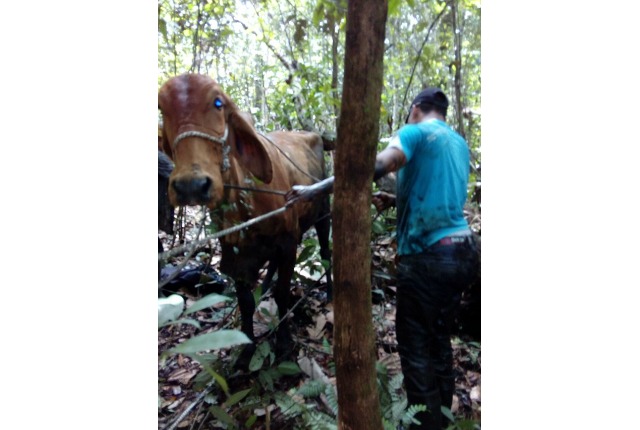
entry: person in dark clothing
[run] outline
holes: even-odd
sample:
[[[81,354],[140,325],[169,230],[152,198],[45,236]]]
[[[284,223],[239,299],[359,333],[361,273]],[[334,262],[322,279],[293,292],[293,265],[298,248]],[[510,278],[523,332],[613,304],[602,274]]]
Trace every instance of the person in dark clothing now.
[[[429,409],[416,415],[421,425],[412,425],[411,429],[439,430],[448,423],[441,411],[441,406],[451,408],[455,386],[451,340],[452,324],[464,289],[471,284],[479,268],[478,246],[463,214],[469,174],[469,149],[466,141],[445,122],[448,105],[447,96],[439,88],[427,88],[418,94],[412,102],[406,123],[392,139],[388,146],[376,156],[374,180],[394,171],[398,172],[396,195],[376,193],[371,201],[380,211],[392,204],[397,204],[398,280],[397,295],[396,331],[402,368],[409,404],[424,404]],[[309,200],[322,193],[332,192],[334,177],[307,187],[294,187],[287,195],[287,201]]]

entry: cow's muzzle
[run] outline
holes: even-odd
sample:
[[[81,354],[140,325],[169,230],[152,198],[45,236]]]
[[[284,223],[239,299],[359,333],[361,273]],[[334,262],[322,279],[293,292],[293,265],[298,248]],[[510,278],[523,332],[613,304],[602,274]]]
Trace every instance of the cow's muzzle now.
[[[196,177],[176,179],[171,182],[174,191],[177,199],[177,204],[180,206],[197,205],[205,205],[209,203],[211,199],[212,181],[208,176],[197,176]]]

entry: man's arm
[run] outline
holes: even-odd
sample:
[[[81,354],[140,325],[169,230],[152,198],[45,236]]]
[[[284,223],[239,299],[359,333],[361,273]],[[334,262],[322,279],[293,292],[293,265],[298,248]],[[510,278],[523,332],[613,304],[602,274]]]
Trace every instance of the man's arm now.
[[[395,146],[389,146],[377,154],[373,180],[374,181],[387,174],[398,170],[406,163],[406,157],[400,148]]]
[[[309,201],[319,195],[332,193],[334,184],[334,175],[324,180],[309,186],[301,186],[299,185],[293,186],[291,190],[287,192],[286,197],[287,207],[297,201]],[[406,161],[405,155],[399,147],[392,146],[386,148],[377,154],[374,172],[374,180],[375,180],[391,172],[396,171],[403,166]]]

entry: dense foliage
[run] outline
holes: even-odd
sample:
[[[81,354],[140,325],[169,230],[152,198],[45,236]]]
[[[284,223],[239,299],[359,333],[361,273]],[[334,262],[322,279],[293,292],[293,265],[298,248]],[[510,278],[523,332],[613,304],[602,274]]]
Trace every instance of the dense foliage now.
[[[298,129],[337,132],[343,83],[347,0],[158,0],[158,87],[170,77],[187,72],[212,75],[241,109],[252,112],[259,130]],[[251,428],[255,424],[296,423],[293,428],[336,428],[337,401],[333,378],[332,341],[333,310],[320,305],[320,301],[305,299],[309,291],[300,300],[299,314],[312,317],[317,336],[306,324],[295,324],[303,341],[298,362],[276,363],[268,341],[261,342],[250,366],[254,376],[240,375],[230,367],[237,351],[224,349],[244,343],[241,332],[226,329],[233,326],[233,301],[214,294],[185,307],[185,302],[173,303],[159,314],[159,352],[161,356],[159,379],[159,423],[173,429],[189,413],[189,422],[204,422],[202,406],[222,428]],[[389,0],[380,115],[379,149],[404,123],[412,97],[426,86],[440,86],[451,100],[448,122],[468,140],[472,155],[471,202],[467,214],[474,230],[479,233],[480,192],[481,88],[480,27],[481,9],[479,0],[428,1],[424,0]],[[397,356],[393,373],[382,364],[394,355],[388,346],[395,344],[385,305],[392,295],[385,284],[393,257],[388,233],[395,211],[389,210],[381,218],[372,211],[374,242],[381,237],[385,246],[374,247],[373,258],[375,287],[373,293],[382,303],[374,309],[379,361],[377,380],[385,430],[408,424],[418,409],[407,408]],[[458,392],[457,421],[450,428],[475,428],[476,422],[462,417],[479,418],[479,347],[454,345],[457,367],[470,390]],[[315,241],[307,239],[296,263],[297,282],[315,291],[318,276],[326,267],[319,259]],[[265,320],[265,331],[274,329],[276,309],[270,311],[257,289],[260,318]],[[201,354],[213,348],[225,350],[218,354]],[[310,371],[300,363],[314,363]],[[196,388],[200,394],[180,392]],[[187,402],[195,408],[190,413]]]
[[[190,71],[208,74],[214,77],[241,108],[252,112],[260,129],[311,129],[335,132],[341,96],[344,50],[346,0],[159,0],[158,43],[158,85],[174,75]],[[480,85],[480,21],[481,9],[479,0],[453,0],[446,2],[419,0],[390,0],[386,34],[380,132],[381,143],[403,124],[412,97],[425,86],[441,86],[449,96],[451,103],[448,120],[469,141],[476,170],[480,167]],[[474,171],[473,181],[479,181],[478,172]]]

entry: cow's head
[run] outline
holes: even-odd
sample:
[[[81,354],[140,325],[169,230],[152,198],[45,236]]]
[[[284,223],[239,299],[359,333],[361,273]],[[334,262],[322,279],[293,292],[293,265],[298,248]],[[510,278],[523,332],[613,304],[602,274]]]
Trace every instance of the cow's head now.
[[[192,74],[185,74],[170,79],[160,88],[158,103],[163,119],[163,139],[164,151],[172,157],[175,166],[170,178],[169,199],[174,206],[185,205],[206,205],[211,208],[216,207],[222,199],[224,182],[236,160],[242,168],[247,170],[262,182],[269,183],[272,179],[272,164],[264,145],[245,115],[240,112],[235,104],[220,88],[214,80],[207,76]]]

